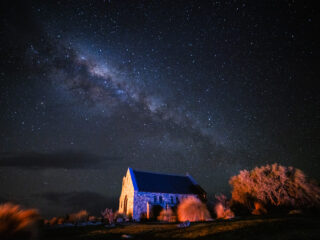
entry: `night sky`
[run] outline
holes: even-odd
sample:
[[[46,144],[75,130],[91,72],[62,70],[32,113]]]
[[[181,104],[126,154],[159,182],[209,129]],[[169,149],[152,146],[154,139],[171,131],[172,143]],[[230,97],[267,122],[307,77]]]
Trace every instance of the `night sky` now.
[[[64,214],[84,209],[94,214],[106,207],[117,207],[121,189],[122,178],[128,166],[142,170],[183,174],[189,172],[212,197],[216,193],[230,193],[228,179],[242,170],[275,162],[300,168],[308,175],[319,180],[319,110],[320,102],[317,85],[320,76],[319,59],[319,10],[312,2],[284,1],[102,1],[40,1],[1,1],[0,90],[0,202],[11,201],[39,209],[44,216]]]

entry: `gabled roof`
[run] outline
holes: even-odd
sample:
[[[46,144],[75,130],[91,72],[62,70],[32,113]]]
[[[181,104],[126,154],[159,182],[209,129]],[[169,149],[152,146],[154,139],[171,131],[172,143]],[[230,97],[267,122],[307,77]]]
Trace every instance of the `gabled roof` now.
[[[186,176],[156,173],[134,170],[130,168],[129,169],[134,187],[135,190],[142,192],[150,192],[169,193],[192,194],[205,194],[205,191],[196,183],[192,177],[188,175]]]

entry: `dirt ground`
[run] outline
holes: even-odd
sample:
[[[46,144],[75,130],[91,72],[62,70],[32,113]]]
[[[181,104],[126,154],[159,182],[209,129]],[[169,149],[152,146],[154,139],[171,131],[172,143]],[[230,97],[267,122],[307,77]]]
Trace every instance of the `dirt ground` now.
[[[98,226],[76,227],[52,229],[47,228],[43,229],[41,237],[43,239],[55,240],[56,239],[102,239],[124,239],[128,238],[133,239],[224,239],[277,239],[281,240],[306,239],[320,239],[320,220],[315,217],[301,216],[287,216],[285,217],[272,217],[264,218],[254,217],[243,219],[226,220],[198,223],[193,223],[187,228],[178,228],[176,223],[169,224],[161,223],[129,223],[118,225],[113,228],[107,228],[103,226]]]

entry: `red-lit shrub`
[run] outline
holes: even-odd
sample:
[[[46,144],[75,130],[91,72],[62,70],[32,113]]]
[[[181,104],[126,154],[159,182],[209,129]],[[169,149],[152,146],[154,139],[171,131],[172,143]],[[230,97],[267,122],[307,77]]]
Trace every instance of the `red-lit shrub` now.
[[[190,197],[183,199],[179,205],[177,210],[178,220],[182,222],[187,221],[187,220],[191,222],[198,221],[206,221],[211,219],[210,216],[209,212],[205,204],[201,202],[198,198],[194,197]]]
[[[109,224],[112,224],[113,223],[115,218],[115,214],[114,214],[112,209],[106,208],[102,213],[101,211],[101,216],[102,214],[103,218],[107,220]]]
[[[320,202],[320,187],[313,181],[307,178],[307,177],[301,170],[291,167],[286,167],[276,164],[257,167],[251,171],[243,170],[236,176],[232,177],[229,182],[233,188],[232,193],[232,198],[233,204],[241,204],[251,211],[254,207],[254,202],[256,205],[254,213],[266,213],[266,208],[284,207],[287,208],[306,208],[319,206]]]
[[[160,221],[169,222],[176,222],[176,217],[171,209],[172,208],[167,208],[169,209],[163,209],[160,213],[157,219]]]
[[[267,211],[262,204],[258,202],[254,202],[254,208],[252,212],[250,212],[254,215],[262,215],[267,214]]]
[[[98,219],[94,216],[89,216],[88,220],[91,222],[96,222],[97,220]]]
[[[37,221],[39,220],[39,216],[38,211],[34,209],[30,209],[24,210],[18,205],[14,205],[10,203],[0,205],[0,239],[30,239],[36,237],[37,233]]]
[[[58,218],[57,217],[53,217],[48,221],[49,225],[53,226],[51,225],[56,225],[58,222]]]
[[[70,214],[69,219],[71,222],[76,223],[83,222],[87,221],[88,217],[88,212],[86,210],[82,210],[76,213]]]
[[[229,202],[226,197],[226,196],[221,194],[221,195],[216,196],[217,202],[214,208],[214,210],[218,219],[229,219],[234,218],[234,214],[230,208],[229,206]]]

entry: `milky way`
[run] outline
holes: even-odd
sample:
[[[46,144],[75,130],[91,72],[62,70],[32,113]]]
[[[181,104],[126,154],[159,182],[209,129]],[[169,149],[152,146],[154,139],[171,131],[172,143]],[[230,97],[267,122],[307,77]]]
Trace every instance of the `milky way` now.
[[[318,40],[314,33],[319,30],[316,7],[309,3],[263,1],[258,3],[250,2],[134,1],[17,1],[4,1],[1,19],[2,29],[0,51],[1,60],[0,129],[0,202],[11,200],[40,209],[44,215],[63,214],[84,208],[97,213],[104,207],[116,207],[120,192],[122,177],[128,166],[144,170],[184,174],[188,171],[211,196],[219,192],[229,193],[228,179],[242,169],[275,162],[300,168],[313,177],[318,177],[319,167],[319,128],[318,119],[319,95],[313,83],[320,78],[317,64]]]

